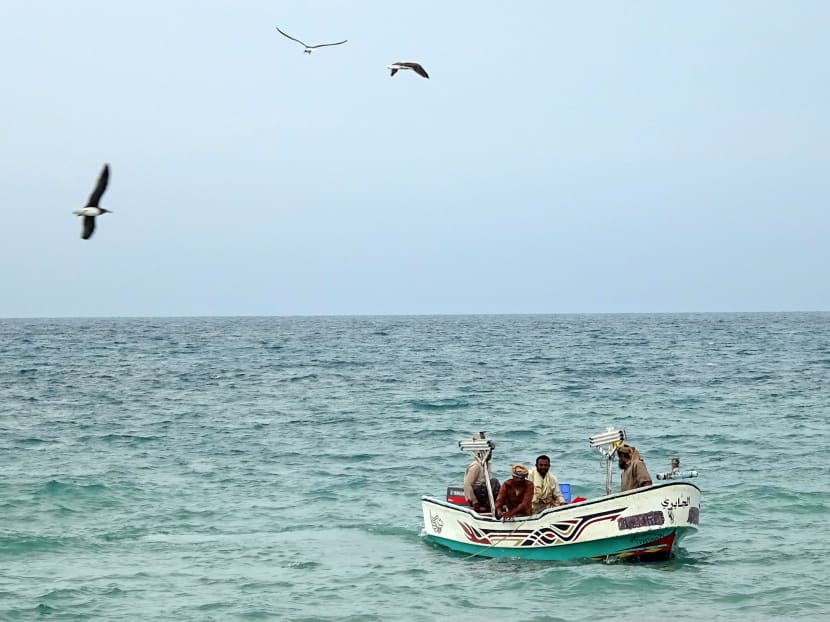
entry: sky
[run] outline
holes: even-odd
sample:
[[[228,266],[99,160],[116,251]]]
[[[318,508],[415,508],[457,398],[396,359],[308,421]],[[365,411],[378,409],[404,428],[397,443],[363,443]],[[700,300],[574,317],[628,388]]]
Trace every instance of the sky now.
[[[0,204],[5,225],[0,246],[0,317],[383,315],[437,314],[828,311],[830,252],[830,79],[830,3],[822,1],[535,1],[437,0],[398,4],[350,0],[124,0],[25,1],[0,3]],[[71,212],[84,205],[105,162],[111,166],[110,182],[92,240],[80,240],[81,221]],[[396,61],[419,61],[431,79],[404,71],[391,78],[385,66]],[[274,26],[310,43],[349,40],[307,55]]]

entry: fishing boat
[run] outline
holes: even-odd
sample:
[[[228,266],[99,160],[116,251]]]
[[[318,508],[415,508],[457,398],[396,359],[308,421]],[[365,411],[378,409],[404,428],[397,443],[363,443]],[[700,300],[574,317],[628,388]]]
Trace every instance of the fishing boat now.
[[[701,492],[697,486],[681,480],[683,475],[696,477],[697,471],[683,473],[676,469],[657,478],[670,481],[623,492],[611,493],[612,463],[625,439],[625,431],[611,429],[588,439],[591,446],[599,449],[605,461],[606,473],[606,495],[593,499],[575,499],[564,505],[547,509],[532,516],[501,520],[488,513],[478,513],[466,503],[462,489],[449,488],[447,498],[422,497],[424,535],[427,540],[456,551],[482,557],[539,560],[555,560],[624,558],[641,561],[664,560],[669,558],[678,542],[699,528]],[[485,479],[491,507],[495,507],[487,465],[495,445],[480,432],[473,440],[458,441],[461,450],[469,453],[485,468]]]

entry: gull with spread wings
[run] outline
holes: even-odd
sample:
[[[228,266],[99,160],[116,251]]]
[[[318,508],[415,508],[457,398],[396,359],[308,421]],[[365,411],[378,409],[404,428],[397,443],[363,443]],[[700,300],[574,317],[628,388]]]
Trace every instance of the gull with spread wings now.
[[[83,218],[83,226],[81,238],[85,240],[91,237],[95,228],[95,217],[105,213],[113,213],[99,206],[100,199],[107,187],[109,176],[109,165],[105,164],[94,189],[87,202],[85,207],[73,211],[74,214]]]
[[[275,27],[278,31],[281,34],[287,38],[300,44],[304,46],[304,53],[311,54],[312,50],[318,48],[328,46],[340,45],[346,43],[347,40],[331,43],[326,43],[313,45],[309,45],[293,37],[282,31],[279,27]]]
[[[399,70],[411,70],[423,77],[428,79],[429,76],[425,69],[419,64],[414,62],[396,62],[386,67],[390,70],[390,76],[394,76]]]

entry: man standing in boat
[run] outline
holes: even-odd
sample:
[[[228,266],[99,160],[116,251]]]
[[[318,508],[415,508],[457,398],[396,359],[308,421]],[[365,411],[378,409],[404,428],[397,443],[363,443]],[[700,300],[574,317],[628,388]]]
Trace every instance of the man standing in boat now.
[[[623,445],[617,450],[619,467],[622,471],[621,478],[621,491],[625,491],[652,485],[652,479],[637,449],[632,446],[627,445]]]
[[[489,477],[493,496],[497,496],[500,490],[500,484],[497,478],[491,477],[491,469],[492,449],[487,454],[483,465],[475,455],[465,471],[464,482],[464,492],[467,502],[476,512],[481,513],[491,511],[489,498],[486,485],[486,478]],[[473,435],[473,440],[480,440],[480,434]]]
[[[534,489],[533,484],[527,480],[528,470],[524,465],[516,464],[511,467],[512,478],[505,481],[502,485],[496,500],[496,516],[504,520],[519,516],[530,516]]]
[[[531,506],[532,513],[536,514],[544,509],[566,504],[566,502],[559,488],[557,478],[550,471],[550,458],[546,455],[540,455],[535,462],[535,467],[530,469],[528,480],[533,484],[534,490]]]

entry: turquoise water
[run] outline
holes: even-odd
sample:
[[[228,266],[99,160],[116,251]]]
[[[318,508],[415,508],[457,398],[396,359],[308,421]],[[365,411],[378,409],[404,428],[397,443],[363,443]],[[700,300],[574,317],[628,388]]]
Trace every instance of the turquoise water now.
[[[0,620],[417,620],[452,619],[593,620],[623,612],[634,619],[823,619],[830,616],[827,443],[830,396],[830,314],[760,314],[0,320]],[[497,442],[493,466],[503,480],[511,463],[549,453],[559,480],[571,483],[574,495],[598,496],[605,486],[601,461],[585,439],[611,425],[624,427],[653,473],[668,470],[672,455],[702,474],[694,482],[703,492],[700,533],[685,540],[673,560],[651,564],[473,559],[427,544],[421,534],[420,497],[459,484],[467,461],[455,442],[483,429]]]

